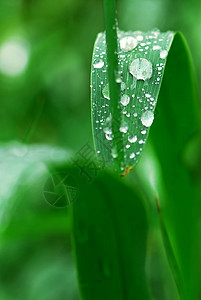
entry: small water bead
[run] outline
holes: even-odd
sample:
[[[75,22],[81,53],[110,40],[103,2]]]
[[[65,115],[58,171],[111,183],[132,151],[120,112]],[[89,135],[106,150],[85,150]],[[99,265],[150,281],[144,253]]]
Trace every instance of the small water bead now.
[[[137,140],[137,136],[132,136],[134,137],[129,137],[128,140],[130,143],[135,143]]]
[[[136,116],[139,114],[135,113],[133,115],[134,117],[138,117]]]
[[[109,135],[112,134],[112,130],[110,128],[106,128],[105,127],[104,132]]]
[[[121,98],[121,103],[123,106],[127,106],[128,105],[130,101],[130,97],[128,95],[124,94]]]
[[[125,36],[127,37],[123,37],[120,41],[120,46],[121,50],[125,52],[133,50],[138,44],[138,40],[131,36]]]
[[[143,40],[143,36],[142,35],[138,35],[137,38],[138,41],[142,41]]]
[[[142,58],[133,60],[129,67],[129,72],[138,80],[143,80],[150,79],[152,76],[152,63],[146,59]]]
[[[153,50],[161,50],[161,46],[155,45],[153,46]]]
[[[118,156],[118,152],[117,152],[116,148],[113,148],[111,152],[113,158],[116,158]]]
[[[109,100],[110,100],[110,93],[109,88],[109,84],[107,84],[103,87],[102,92],[102,93],[104,97],[105,98]]]
[[[145,111],[142,115],[141,120],[142,124],[146,127],[150,127],[152,124],[154,119],[154,115],[153,112],[148,110],[149,111]]]
[[[130,145],[128,143],[126,146],[126,149],[129,149],[130,147]]]
[[[122,91],[126,89],[126,84],[123,82],[121,82],[121,89]]]
[[[138,144],[139,143],[140,144],[144,144],[145,142],[143,140],[139,140]]]
[[[147,93],[148,94],[145,94],[146,99],[147,98],[150,98],[151,96],[151,95]]]
[[[105,133],[105,135],[106,139],[111,141],[112,139],[112,138],[111,134]]]
[[[131,153],[129,157],[131,158],[129,159],[131,159],[135,157],[135,153]]]
[[[116,72],[115,77],[115,79],[117,83],[121,83],[122,79],[121,77],[121,73],[120,72]]]
[[[97,69],[101,69],[104,65],[104,62],[100,59],[99,59],[95,61],[93,65],[93,67]]]
[[[120,130],[119,128],[120,132],[125,133],[127,133],[128,129],[128,125],[124,123],[120,128]]]
[[[168,53],[168,51],[166,50],[164,50],[160,52],[160,57],[161,59],[165,59],[167,57]]]
[[[142,129],[141,134],[145,135],[146,134],[146,130],[143,130]]]

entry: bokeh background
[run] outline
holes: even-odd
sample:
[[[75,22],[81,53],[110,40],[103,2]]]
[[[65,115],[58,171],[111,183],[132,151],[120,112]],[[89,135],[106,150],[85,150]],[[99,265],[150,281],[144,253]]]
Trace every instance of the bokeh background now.
[[[6,158],[10,150],[5,147],[11,143],[19,143],[33,145],[46,145],[50,147],[69,149],[75,152],[92,139],[90,112],[90,68],[93,46],[97,33],[104,30],[103,4],[101,0],[0,0],[0,117],[1,175],[1,179],[7,177],[7,185],[12,174],[17,170],[18,166],[11,160],[5,164]],[[23,190],[23,197],[17,196],[21,199],[26,199],[28,204],[17,206],[6,214],[6,222],[2,222],[0,242],[0,300],[58,300],[62,299],[75,300],[79,299],[74,265],[71,252],[71,243],[68,210],[56,210],[43,201],[40,194],[40,177],[33,190]],[[118,7],[119,27],[123,30],[147,30],[158,27],[161,31],[172,30],[182,31],[188,42],[194,61],[197,78],[199,95],[201,91],[201,2],[196,0],[189,1],[181,0],[118,0]],[[10,185],[2,197],[7,199],[10,191]]]

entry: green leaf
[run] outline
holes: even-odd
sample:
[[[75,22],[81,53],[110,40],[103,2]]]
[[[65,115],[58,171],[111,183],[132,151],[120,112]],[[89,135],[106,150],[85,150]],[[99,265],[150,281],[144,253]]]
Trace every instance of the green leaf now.
[[[162,181],[163,181],[164,193],[159,193],[159,200],[161,203],[161,209],[169,238],[182,273],[182,289],[185,300],[198,299],[199,279],[197,263],[198,257],[198,242],[199,238],[198,231],[198,223],[199,195],[196,183],[192,178],[192,174],[185,161],[184,154],[188,145],[191,141],[195,134],[198,135],[199,126],[198,122],[200,110],[197,99],[195,84],[196,82],[192,63],[192,59],[186,42],[181,34],[176,34],[170,52],[159,100],[157,107],[160,113],[157,120],[152,127],[150,138],[154,147],[157,158],[160,164]]]
[[[188,143],[198,129],[199,108],[196,95],[194,71],[189,50],[184,39],[180,33],[162,33],[155,31],[146,33],[138,32],[130,32],[126,33],[119,31],[119,61],[121,73],[116,80],[121,84],[122,120],[123,142],[124,159],[121,172],[126,174],[138,161],[148,136],[153,117],[149,112],[145,118],[145,123],[143,116],[147,111],[152,111],[156,117],[152,127],[150,138],[159,166],[160,176],[156,171],[157,186],[149,185],[152,196],[159,197],[162,213],[161,219],[166,229],[166,235],[163,242],[169,241],[165,245],[168,257],[173,257],[172,265],[174,269],[175,261],[181,272],[179,282],[184,299],[197,299],[198,291],[198,271],[196,265],[197,260],[198,220],[197,214],[199,194],[195,185],[192,181],[190,170],[184,160]],[[92,116],[94,139],[97,153],[108,166],[113,167],[113,157],[118,155],[113,147],[113,134],[111,130],[111,120],[116,118],[112,114],[111,107],[110,94],[108,89],[107,60],[105,53],[105,34],[99,34],[95,44],[92,66],[91,86],[92,90]],[[145,63],[144,74],[140,71]],[[159,104],[155,110],[160,91]],[[173,270],[178,277],[177,270]],[[144,57],[148,61],[143,61]]]
[[[99,299],[120,299],[124,300],[129,299],[150,299],[145,276],[145,259],[147,232],[147,223],[145,211],[140,197],[120,180],[105,172],[101,175],[89,186],[82,180],[79,181],[79,196],[73,207],[73,235],[79,282],[82,299],[90,300]]]
[[[108,64],[107,60],[105,34],[101,32],[98,36],[95,45],[93,55],[91,77],[92,118],[94,138],[97,154],[112,167],[115,159],[119,157],[121,168],[121,173],[125,173],[125,169],[134,167],[139,159],[148,136],[149,130],[154,118],[154,113],[160,89],[168,52],[174,37],[174,32],[161,33],[156,30],[147,33],[139,32],[128,32],[118,31],[118,47],[119,73],[116,74],[116,82],[121,86],[120,121],[120,127],[117,129],[123,134],[123,141],[120,136],[118,141],[114,141],[115,135],[112,129],[112,124],[118,121],[118,115],[114,115],[112,108],[113,107],[109,89],[108,78]],[[123,158],[117,150],[116,146],[123,151]]]

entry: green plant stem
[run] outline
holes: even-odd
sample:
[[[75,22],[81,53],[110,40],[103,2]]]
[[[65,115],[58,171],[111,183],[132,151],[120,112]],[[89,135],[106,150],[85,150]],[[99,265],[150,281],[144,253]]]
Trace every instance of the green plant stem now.
[[[120,97],[120,84],[116,82],[116,75],[118,71],[118,58],[117,35],[117,30],[116,7],[116,0],[104,0],[104,10],[106,33],[107,54],[108,72],[108,78],[109,82],[110,96],[112,104],[112,121],[113,143],[113,148],[118,154],[116,158],[114,158],[114,163],[116,168],[120,171],[120,167],[123,156],[123,151],[122,147],[123,143],[123,138],[122,134],[119,129],[120,128],[121,120]]]

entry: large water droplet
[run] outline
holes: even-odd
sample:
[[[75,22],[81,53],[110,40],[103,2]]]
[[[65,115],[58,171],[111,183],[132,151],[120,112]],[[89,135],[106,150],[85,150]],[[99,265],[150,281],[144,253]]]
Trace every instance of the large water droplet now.
[[[94,62],[93,67],[99,69],[103,67],[104,66],[104,62],[100,59],[98,59]]]
[[[125,52],[133,50],[137,45],[138,43],[137,39],[133,38],[135,37],[129,36],[125,36],[127,37],[123,37],[120,41],[120,46],[121,50]]]
[[[166,50],[164,50],[160,52],[160,57],[161,59],[165,59],[167,57],[168,53],[168,51]]]
[[[150,127],[152,124],[154,119],[154,115],[152,111],[145,111],[142,115],[141,120],[142,124],[147,127]]]
[[[109,84],[107,84],[103,87],[102,92],[102,93],[104,97],[105,98],[109,100],[110,100],[110,93],[109,88]]]
[[[133,60],[129,67],[129,70],[132,75],[139,80],[143,80],[150,79],[152,76],[152,63],[146,59],[142,58]]]
[[[127,106],[128,105],[130,101],[130,97],[128,95],[124,94],[121,98],[121,103],[123,106]]]

